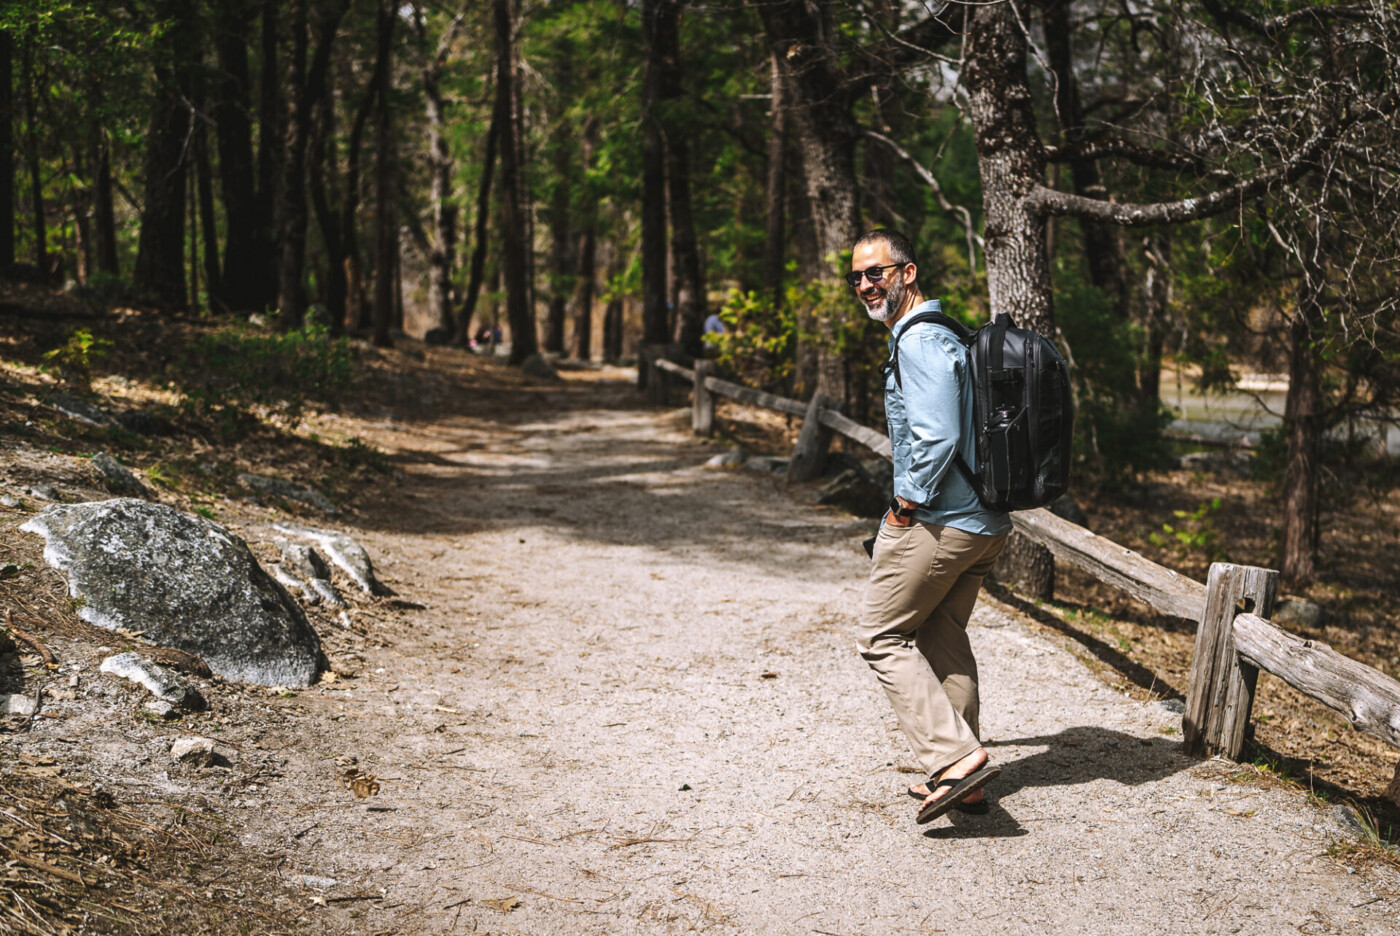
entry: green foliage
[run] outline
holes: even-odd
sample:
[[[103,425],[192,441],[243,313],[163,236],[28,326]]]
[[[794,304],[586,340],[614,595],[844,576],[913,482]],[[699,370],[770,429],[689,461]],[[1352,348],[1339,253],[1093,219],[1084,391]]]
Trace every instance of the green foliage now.
[[[705,340],[712,347],[721,368],[757,386],[770,386],[787,380],[792,373],[794,348],[798,337],[797,321],[791,303],[776,308],[769,295],[735,290],[731,292],[718,314],[727,327],[727,333],[707,335]]]
[[[186,398],[198,407],[214,409],[255,403],[284,405],[295,414],[309,399],[333,405],[353,377],[353,363],[348,338],[331,338],[326,328],[312,324],[303,330],[284,333],[264,333],[242,325],[225,327],[191,341],[177,365]]]
[[[78,392],[85,393],[91,391],[92,366],[95,361],[103,357],[114,344],[108,339],[94,337],[90,331],[84,328],[78,328],[70,331],[64,344],[45,353],[43,358],[53,365],[60,380]]]
[[[1057,318],[1074,363],[1071,374],[1076,386],[1076,450],[1080,468],[1107,484],[1119,483],[1133,472],[1161,465],[1168,453],[1162,432],[1172,415],[1157,399],[1142,401],[1139,397],[1139,370],[1154,364],[1141,353],[1144,343],[1141,327],[1131,320],[1119,320],[1101,291],[1080,279],[1072,268],[1059,271],[1061,286],[1056,295]]]
[[[1201,503],[1194,512],[1178,510],[1173,512],[1179,524],[1163,524],[1161,533],[1151,533],[1148,540],[1158,547],[1174,549],[1182,559],[1198,559],[1208,563],[1224,559],[1224,552],[1219,542],[1220,535],[1214,524],[1214,517],[1222,504],[1219,497]]]

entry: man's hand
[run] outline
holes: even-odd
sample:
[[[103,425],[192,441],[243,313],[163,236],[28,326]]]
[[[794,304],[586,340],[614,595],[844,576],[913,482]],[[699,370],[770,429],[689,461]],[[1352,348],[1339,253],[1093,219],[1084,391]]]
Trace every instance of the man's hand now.
[[[885,520],[889,525],[902,528],[910,526],[913,521],[913,517],[900,518],[893,510],[887,511]],[[920,505],[914,502],[909,501],[897,495],[895,499],[901,507],[906,509],[919,507]]]

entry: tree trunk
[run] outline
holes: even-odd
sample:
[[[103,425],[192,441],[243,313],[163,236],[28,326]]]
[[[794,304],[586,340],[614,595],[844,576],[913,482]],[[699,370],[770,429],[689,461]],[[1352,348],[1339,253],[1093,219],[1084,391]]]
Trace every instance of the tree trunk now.
[[[457,206],[452,200],[453,161],[444,128],[446,103],[441,93],[440,82],[441,71],[463,19],[459,14],[445,30],[434,55],[425,64],[420,75],[425,98],[428,127],[428,156],[433,212],[433,240],[428,259],[429,271],[429,331],[438,331],[445,336],[453,335],[452,286],[452,272],[455,265],[455,247],[457,216]]]
[[[1083,144],[1085,137],[1084,115],[1073,66],[1071,0],[1052,0],[1045,6],[1043,18],[1048,58],[1056,81],[1056,105],[1059,116],[1062,145],[1072,146]],[[1084,253],[1091,281],[1111,304],[1118,320],[1126,320],[1130,309],[1128,284],[1124,272],[1126,266],[1121,228],[1104,222],[1080,218],[1079,222],[1084,242]],[[1097,162],[1093,159],[1076,159],[1069,164],[1074,191],[1080,196],[1101,198],[1105,194]]]
[[[549,209],[549,223],[551,243],[549,270],[550,296],[544,350],[555,353],[563,353],[565,346],[565,331],[568,295],[571,289],[574,263],[570,210],[572,197],[571,184],[574,172],[572,131],[567,112],[556,114],[556,126],[552,135],[554,188]],[[569,56],[562,55],[555,79],[557,88],[567,87],[570,79]]]
[[[1017,324],[1054,337],[1053,294],[1046,248],[1046,219],[1026,198],[1044,178],[1045,152],[1038,136],[1026,74],[1027,43],[1011,3],[1023,8],[1025,0],[1008,0],[1002,3],[976,6],[970,17],[963,82],[969,93],[984,201],[984,237],[992,316],[1011,315]],[[1020,8],[1019,14],[1025,22],[1026,11]]]
[[[209,155],[207,123],[202,119],[197,119],[193,131],[192,147],[195,163],[198,209],[204,243],[203,263],[206,288],[211,305],[217,301],[222,292],[221,271],[219,261],[218,229],[214,201],[212,172]],[[110,181],[108,187],[108,198],[110,198]]]
[[[491,205],[491,187],[502,124],[509,118],[508,102],[497,92],[491,122],[487,132],[481,177],[477,196],[473,251],[470,263],[468,286],[458,321],[454,344],[460,347],[466,346],[470,339],[470,327],[484,277],[487,251],[487,236]]]
[[[13,137],[14,117],[13,94],[13,40],[9,31],[0,30],[0,273],[7,270],[15,263],[15,237],[14,144]]]
[[[171,26],[156,39],[155,98],[152,104],[144,167],[145,195],[134,280],[136,288],[168,307],[181,308],[186,302],[183,256],[184,238],[184,195],[187,167],[184,150],[190,123],[191,65],[194,51],[193,10],[190,0],[167,0],[159,6],[161,15]]]
[[[1322,318],[1320,274],[1316,279],[1306,276],[1300,291],[1300,307],[1289,323],[1290,381],[1285,404],[1283,428],[1287,441],[1287,453],[1282,488],[1283,514],[1281,578],[1297,585],[1309,581],[1315,574],[1319,533],[1318,512],[1322,400],[1319,367],[1311,325]]]
[[[667,32],[667,18],[674,18],[676,6],[673,0],[642,0],[642,17],[644,52],[642,120],[642,156],[643,166],[641,220],[641,240],[643,342],[663,344],[669,341],[669,319],[667,307],[667,236],[664,138],[658,106],[663,96],[664,80],[664,36]]]
[[[95,124],[93,129],[95,142],[93,160],[94,244],[95,264],[98,271],[115,276],[119,273],[110,153],[110,138],[105,130]]]
[[[771,94],[770,127],[766,189],[766,213],[764,259],[764,287],[771,291],[771,300],[776,309],[784,302],[784,280],[786,272],[785,215],[785,190],[784,155],[786,147],[786,103],[781,68],[776,52],[770,50],[770,90]]]
[[[334,36],[349,4],[341,3],[324,15],[318,22],[317,54],[308,80],[309,104],[313,111],[309,144],[308,185],[311,202],[327,256],[322,298],[325,304],[332,334],[341,334],[344,329],[348,291],[345,240],[340,217],[331,202],[328,187],[334,191],[338,185],[336,162],[336,111],[331,69],[320,67],[321,50],[325,48],[327,63]],[[342,193],[341,202],[348,200],[348,193]]]
[[[376,199],[376,234],[374,320],[373,343],[380,348],[392,346],[390,330],[394,315],[394,284],[397,230],[394,220],[394,199],[392,181],[392,166],[393,152],[390,134],[391,129],[388,102],[392,81],[390,54],[393,27],[397,17],[396,6],[381,0],[377,15],[378,60],[385,64],[376,110],[376,160],[375,177]]]
[[[289,6],[292,49],[287,65],[286,82],[288,105],[280,203],[281,215],[278,231],[279,260],[277,305],[280,311],[278,326],[284,330],[298,330],[303,324],[305,305],[302,283],[307,223],[307,196],[305,184],[305,168],[310,109],[307,69],[309,21],[308,0],[290,0]]]
[[[509,362],[516,366],[539,351],[527,281],[530,246],[526,238],[525,208],[522,197],[520,122],[513,111],[516,104],[515,84],[517,76],[516,54],[517,20],[510,0],[494,0],[495,43],[497,56],[497,94],[507,111],[498,140],[501,168],[501,209],[502,221],[501,260],[512,346]]]
[[[260,103],[257,163],[258,183],[254,202],[256,264],[251,288],[252,308],[260,311],[276,304],[280,280],[276,270],[280,256],[274,236],[276,228],[276,198],[281,189],[282,163],[286,139],[285,118],[281,98],[281,72],[278,65],[278,0],[263,0],[261,7]]]
[[[587,190],[589,174],[593,166],[598,140],[599,120],[591,116],[584,125],[581,142],[580,167],[585,186],[581,222],[582,229],[575,272],[573,302],[575,313],[575,357],[581,361],[591,360],[593,307],[596,289],[597,207],[592,192]]]
[[[225,220],[225,247],[220,302],[234,312],[258,311],[265,304],[262,284],[266,279],[266,270],[261,268],[260,216],[257,194],[249,100],[250,80],[247,47],[251,35],[252,15],[251,10],[224,16],[216,23],[215,36],[218,70],[214,88],[213,115],[217,132],[218,165]]]
[[[39,123],[35,98],[35,84],[33,42],[28,42],[25,46],[22,57],[21,85],[23,89],[27,128],[25,152],[31,192],[31,213],[35,242],[35,264],[41,276],[47,279],[50,271],[47,250],[47,229],[37,131]],[[177,215],[182,206],[177,206]]]
[[[835,32],[829,8],[810,6],[798,0],[777,0],[759,7],[772,50],[782,64],[785,96],[790,96],[791,133],[801,164],[816,253],[816,279],[833,285],[838,282],[840,257],[849,250],[858,235],[859,215],[857,179],[855,168],[855,142],[859,132],[851,111],[852,99],[843,87],[835,47]],[[846,402],[845,370],[837,349],[838,321],[828,314],[813,322],[816,338],[813,359],[816,386],[802,389]]]

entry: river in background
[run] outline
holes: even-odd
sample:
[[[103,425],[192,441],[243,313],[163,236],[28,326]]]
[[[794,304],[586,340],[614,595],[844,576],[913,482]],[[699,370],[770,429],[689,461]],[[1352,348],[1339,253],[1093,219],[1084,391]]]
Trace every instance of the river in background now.
[[[1169,433],[1189,434],[1223,442],[1231,442],[1252,446],[1258,444],[1261,431],[1280,425],[1285,407],[1288,382],[1287,375],[1251,374],[1242,376],[1238,382],[1238,389],[1223,393],[1202,394],[1196,387],[1196,374],[1167,367],[1161,374],[1160,392],[1163,403],[1173,408],[1177,417],[1169,426]],[[1400,428],[1365,422],[1359,428],[1375,436],[1378,444],[1384,437],[1386,454],[1400,457]]]

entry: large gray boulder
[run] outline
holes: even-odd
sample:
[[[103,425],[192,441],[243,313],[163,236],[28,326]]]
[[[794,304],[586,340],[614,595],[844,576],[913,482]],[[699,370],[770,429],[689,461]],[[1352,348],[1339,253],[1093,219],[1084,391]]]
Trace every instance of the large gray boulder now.
[[[204,659],[214,673],[228,680],[271,686],[303,687],[312,683],[325,664],[320,642],[296,601],[262,569],[243,540],[216,523],[157,504],[126,498],[50,507],[29,520],[20,529],[46,537],[45,560],[68,576],[70,595],[80,600],[79,616],[98,627],[140,632],[147,642],[186,651]]]

